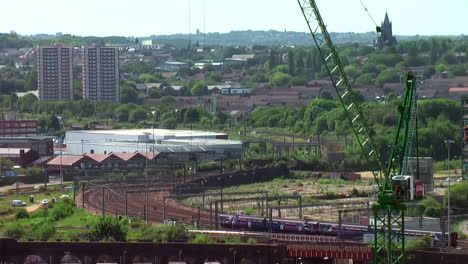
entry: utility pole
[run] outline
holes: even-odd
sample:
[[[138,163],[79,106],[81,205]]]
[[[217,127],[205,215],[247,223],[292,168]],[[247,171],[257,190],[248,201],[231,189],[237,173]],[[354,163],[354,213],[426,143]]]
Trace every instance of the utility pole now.
[[[450,197],[451,179],[450,170],[450,146],[456,142],[452,140],[444,140],[444,143],[447,145],[448,149],[447,163],[448,175],[448,190],[447,213],[447,221],[448,241],[448,247],[451,247],[451,238],[450,233],[451,235],[450,224],[450,210],[451,206]]]

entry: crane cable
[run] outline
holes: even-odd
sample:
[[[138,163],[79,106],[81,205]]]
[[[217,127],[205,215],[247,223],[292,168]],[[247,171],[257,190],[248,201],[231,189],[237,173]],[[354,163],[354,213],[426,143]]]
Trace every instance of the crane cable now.
[[[367,8],[364,4],[362,0],[360,0],[360,2],[363,7],[369,16],[372,21],[376,27],[377,28],[379,27],[371,15]]]

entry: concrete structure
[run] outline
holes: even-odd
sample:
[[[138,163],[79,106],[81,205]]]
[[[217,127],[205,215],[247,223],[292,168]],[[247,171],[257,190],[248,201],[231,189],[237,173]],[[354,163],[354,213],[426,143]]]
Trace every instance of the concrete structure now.
[[[37,46],[37,73],[38,91],[39,99],[52,101],[59,100],[73,100],[73,51],[72,47],[57,45],[52,46]]]
[[[243,150],[243,145],[241,141],[233,140],[227,140],[227,135],[223,133],[185,130],[147,129],[132,129],[130,130],[105,130],[83,131],[70,131],[66,132],[66,142],[68,154],[75,155],[81,155],[86,153],[101,154],[120,152],[132,153],[137,152],[159,152],[163,154],[164,158],[171,159],[165,154],[196,153],[198,156],[207,154],[222,157],[237,157]]]
[[[82,71],[82,75],[83,99],[94,101],[105,101],[118,103],[120,99],[120,89],[119,66],[119,51],[118,47],[110,47],[94,45],[96,46],[82,47],[83,56],[82,57],[83,62]]]
[[[0,121],[0,137],[19,137],[36,136],[37,134],[37,120],[16,120],[8,121],[4,120],[6,121]]]
[[[419,180],[422,180],[424,184],[424,191],[426,192],[430,192],[434,190],[434,160],[430,157],[419,157]],[[416,162],[416,158],[412,158],[410,168],[413,170],[411,171],[412,175],[416,175],[416,167],[417,169]]]

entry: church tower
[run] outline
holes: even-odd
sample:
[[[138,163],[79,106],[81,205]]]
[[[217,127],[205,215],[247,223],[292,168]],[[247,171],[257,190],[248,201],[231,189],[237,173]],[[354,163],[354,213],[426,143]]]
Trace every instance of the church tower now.
[[[376,40],[375,44],[378,48],[382,48],[385,46],[389,46],[397,44],[396,38],[393,36],[392,29],[392,24],[389,19],[388,14],[387,12],[386,12],[384,20],[381,25],[381,32],[380,36]]]

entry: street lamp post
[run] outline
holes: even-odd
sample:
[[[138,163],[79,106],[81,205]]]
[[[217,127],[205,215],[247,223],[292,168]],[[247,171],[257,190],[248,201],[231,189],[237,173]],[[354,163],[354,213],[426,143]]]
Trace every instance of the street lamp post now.
[[[451,235],[450,222],[450,206],[451,208],[450,201],[450,190],[451,184],[450,165],[450,146],[456,142],[452,140],[444,140],[444,142],[447,146],[448,150],[447,157],[448,179],[448,191],[447,200],[448,198],[447,205],[447,223],[448,241],[448,245],[450,248],[451,244],[451,240],[450,233]]]

